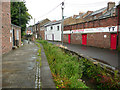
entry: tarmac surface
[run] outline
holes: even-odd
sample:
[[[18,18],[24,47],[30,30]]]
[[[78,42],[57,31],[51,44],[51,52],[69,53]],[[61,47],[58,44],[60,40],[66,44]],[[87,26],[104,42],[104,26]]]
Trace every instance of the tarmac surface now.
[[[120,69],[120,52],[119,52],[116,50],[112,50],[99,48],[87,46],[80,45],[76,44],[72,44],[64,43],[64,47],[65,45],[68,49],[69,50],[73,51],[79,54],[84,54],[82,55],[87,56],[95,59],[103,62],[108,64],[112,66]],[[59,44],[60,46],[61,42],[54,42],[48,41],[49,43],[58,44]]]
[[[26,43],[28,43],[26,40],[24,46],[21,47],[11,51],[8,53],[2,56],[2,88],[42,88],[40,87],[45,88],[55,88],[55,85],[53,81],[50,69],[48,64],[47,61],[43,48],[42,49],[41,57],[42,59],[42,64],[44,61],[44,65],[43,63],[40,69],[40,66],[37,60],[39,58],[38,55],[38,50],[39,48],[35,44],[31,42],[28,44]],[[45,58],[45,62],[44,60]]]

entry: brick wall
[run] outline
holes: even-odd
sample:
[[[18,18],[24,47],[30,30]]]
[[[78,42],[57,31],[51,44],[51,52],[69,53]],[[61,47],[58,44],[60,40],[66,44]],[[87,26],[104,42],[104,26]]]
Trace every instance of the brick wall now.
[[[71,43],[74,44],[82,44],[82,34],[71,34]]]
[[[44,30],[39,32],[41,33],[40,34],[43,40],[45,40],[45,34]]]
[[[71,25],[68,25],[64,26],[64,31],[66,31],[72,29],[72,30],[79,29],[91,28],[102,27],[113,26],[117,26],[117,16],[113,16],[115,17],[103,18],[105,19],[99,19],[87,22],[80,23]],[[72,27],[72,28],[71,29],[71,27]]]
[[[38,35],[40,39],[40,34],[44,40],[44,31],[39,30],[41,29],[41,25],[42,26],[46,23],[50,21],[49,19],[44,19],[43,21],[38,24]]]
[[[120,47],[120,31],[119,33],[118,44],[119,49]]]
[[[12,42],[10,42],[10,38],[11,36],[10,32],[11,28],[11,21],[10,8],[10,2],[2,2],[2,52],[3,54],[9,52],[12,48]]]
[[[102,27],[117,26],[117,16],[115,16],[111,17],[102,19],[95,20],[87,22],[80,23],[71,25],[67,25],[64,27],[64,31],[71,30],[76,30],[80,29],[93,28]],[[99,33],[87,33],[87,45],[89,46],[93,46],[103,48],[110,48],[111,37],[111,33],[106,32],[103,32]],[[74,44],[82,44],[82,36],[79,32],[78,34],[72,34],[71,37],[71,43]],[[64,41],[68,43],[68,35],[64,35],[65,40]],[[120,38],[119,40],[119,46],[120,44]],[[108,37],[104,37],[104,35],[106,36]]]
[[[69,35],[65,34],[63,36],[63,42],[68,43],[68,36]],[[62,38],[62,37],[61,36],[61,38]]]
[[[87,34],[87,45],[89,46],[93,46],[103,48],[110,48],[110,35],[112,34],[104,32],[102,33],[95,33]],[[104,35],[108,36],[105,38]]]

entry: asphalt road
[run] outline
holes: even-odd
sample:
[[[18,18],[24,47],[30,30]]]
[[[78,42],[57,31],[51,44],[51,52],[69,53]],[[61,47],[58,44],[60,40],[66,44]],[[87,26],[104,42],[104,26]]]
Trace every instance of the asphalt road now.
[[[83,55],[91,57],[97,59],[101,61],[103,61],[109,64],[114,67],[116,67],[120,69],[120,52],[116,51],[117,50],[112,50],[99,48],[93,47],[85,46],[74,44],[70,44],[64,43],[64,47],[65,46],[70,50],[76,52],[80,54],[84,54]],[[49,43],[58,44],[62,44],[59,42],[53,42],[49,41]]]

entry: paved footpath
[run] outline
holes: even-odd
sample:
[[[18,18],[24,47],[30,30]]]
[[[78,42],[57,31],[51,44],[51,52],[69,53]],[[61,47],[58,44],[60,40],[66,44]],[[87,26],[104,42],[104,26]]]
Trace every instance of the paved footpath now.
[[[41,69],[39,69],[39,65],[37,61],[38,57],[38,50],[39,48],[33,43],[29,43],[31,44],[26,44],[23,46],[15,50],[13,50],[7,54],[3,55],[2,60],[3,61],[2,64],[2,88],[35,88],[36,86],[39,87],[39,85],[44,85],[41,87],[46,88],[54,88],[55,86],[52,87],[52,85],[54,85],[52,77],[53,76],[46,77],[42,77],[42,75],[47,76],[47,72],[43,70],[48,70],[46,71],[50,72],[49,75],[51,74],[50,69],[48,69],[49,67],[48,63],[47,66],[44,66],[41,67]],[[41,53],[43,53],[42,55],[42,59],[47,57],[43,56],[44,52]],[[48,81],[51,80],[50,82],[46,84],[47,80]],[[47,60],[46,61],[42,60],[43,61],[47,63]],[[42,78],[42,80],[38,80],[40,79]],[[53,84],[49,84],[52,82]],[[42,68],[43,67],[45,68],[43,69]],[[42,50],[43,52],[43,47]],[[44,81],[45,83],[42,82]]]
[[[56,88],[54,83],[53,80],[50,69],[46,56],[44,52],[43,46],[40,44],[41,48],[41,53],[42,51],[41,56],[41,60],[42,64],[41,69],[41,76],[42,88],[52,88],[53,89],[54,87],[54,89],[55,90],[55,89]]]
[[[70,44],[64,43],[64,47],[65,46],[70,50],[78,53],[79,54],[83,54],[83,55],[97,59],[101,61],[104,61],[106,63],[110,64],[110,65],[118,68],[118,65],[120,70],[120,52],[114,50],[104,49],[93,47],[85,46],[74,44]],[[49,41],[50,43],[57,44],[62,44],[59,42],[53,42]]]

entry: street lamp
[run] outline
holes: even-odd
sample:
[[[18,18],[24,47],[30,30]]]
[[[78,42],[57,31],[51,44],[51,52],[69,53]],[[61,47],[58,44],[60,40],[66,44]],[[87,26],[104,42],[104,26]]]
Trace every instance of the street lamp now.
[[[63,14],[64,8],[64,2],[62,2],[62,7],[61,5],[62,13],[62,46],[63,44],[63,34],[64,22],[64,18]]]

